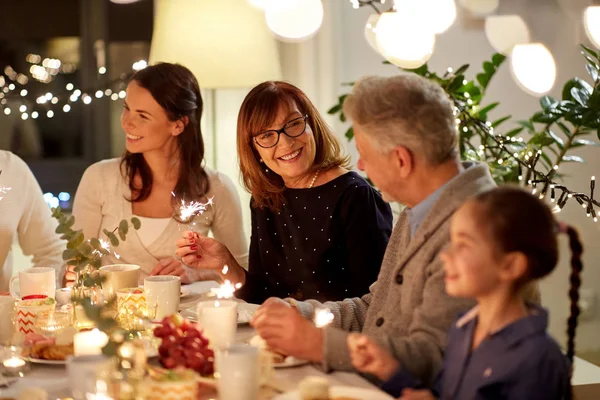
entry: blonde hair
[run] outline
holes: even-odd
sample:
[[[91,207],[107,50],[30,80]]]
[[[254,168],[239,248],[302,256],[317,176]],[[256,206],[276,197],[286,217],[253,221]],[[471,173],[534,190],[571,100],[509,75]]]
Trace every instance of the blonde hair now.
[[[285,187],[282,177],[274,173],[265,171],[264,165],[260,165],[260,157],[254,146],[252,138],[269,127],[276,119],[278,111],[283,107],[290,109],[296,106],[302,115],[308,114],[307,123],[313,131],[316,150],[315,158],[311,170],[325,170],[340,166],[347,167],[350,159],[342,153],[342,149],[331,129],[308,98],[305,93],[295,86],[286,82],[278,81],[268,81],[260,84],[251,90],[242,103],[237,122],[237,147],[240,165],[244,186],[252,194],[252,207],[267,207],[274,210],[278,210],[284,202],[283,192]]]
[[[367,134],[380,151],[385,153],[398,146],[403,146],[413,153],[418,153],[431,165],[438,165],[457,157],[458,134],[455,122],[454,106],[442,88],[437,84],[417,75],[411,74],[404,74],[391,77],[364,77],[356,83],[351,94],[347,96],[343,106],[344,113]]]

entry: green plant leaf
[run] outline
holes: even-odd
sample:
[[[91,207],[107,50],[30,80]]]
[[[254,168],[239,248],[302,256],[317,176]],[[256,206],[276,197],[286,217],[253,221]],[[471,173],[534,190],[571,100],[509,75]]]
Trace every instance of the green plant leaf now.
[[[540,100],[540,104],[542,108],[545,112],[547,112],[551,111],[558,102],[557,100],[550,96],[543,96]]]
[[[139,230],[141,226],[141,221],[136,217],[132,217],[131,220],[130,220],[135,230]]]
[[[346,122],[346,117],[344,113],[342,111],[339,116],[340,121],[342,122]]]
[[[566,162],[574,162],[583,163],[585,162],[583,158],[579,156],[570,155],[568,156],[564,156],[561,161]]]
[[[62,258],[64,261],[68,261],[73,259],[76,258],[79,253],[77,250],[71,249],[65,249],[62,254]]]
[[[507,57],[502,54],[498,53],[495,53],[492,57],[492,63],[497,67],[499,67],[505,61]]]
[[[571,131],[564,123],[560,122],[556,122],[556,125],[559,126],[559,127],[567,137],[571,137],[572,133]]]
[[[487,61],[486,60],[483,64],[483,68],[486,74],[487,74],[490,76],[494,74],[496,69],[496,67],[491,62]]]
[[[55,233],[59,234],[63,234],[67,232],[68,228],[66,225],[62,224],[59,223],[59,224],[55,230]]]
[[[119,245],[119,241],[117,237],[114,233],[110,232],[109,231],[106,235],[109,240],[110,241],[112,246],[116,247]]]
[[[592,93],[593,89],[590,84],[581,79],[576,77],[571,79],[572,80],[567,81],[563,87],[562,98],[564,100],[573,100],[573,94],[572,89],[575,88],[586,91],[588,95]]]
[[[539,111],[534,114],[531,118],[531,122],[549,124],[554,122],[555,120],[559,118],[559,116],[549,113],[548,114],[543,111]]]
[[[572,148],[584,146],[600,146],[600,143],[595,141],[584,139],[574,139],[571,146]]]
[[[77,230],[79,231],[73,232],[73,233],[69,239],[69,243],[71,243],[73,247],[73,248],[77,248],[80,244],[84,242],[85,238],[82,230]]]
[[[598,80],[598,75],[599,77],[598,70],[594,66],[590,64],[586,64],[585,66],[586,70],[594,82]]]
[[[580,44],[583,50],[592,56],[596,59],[600,59],[599,54],[588,47],[582,44]],[[582,54],[584,54],[583,51]]]
[[[121,221],[119,224],[119,231],[122,231],[125,236],[128,233],[129,229],[129,228],[128,224],[126,220],[121,220]],[[125,240],[124,238],[123,240]]]
[[[488,112],[496,108],[499,104],[499,102],[496,102],[480,109],[478,113],[480,115],[487,115]]]
[[[469,64],[464,64],[455,71],[454,70],[454,75],[464,75],[464,72],[469,68]]]
[[[329,114],[335,114],[339,112],[341,110],[342,106],[341,104],[338,104],[330,108],[327,112]]]
[[[91,257],[92,255],[93,249],[91,245],[87,243],[84,242],[78,246],[76,250],[80,253],[86,257]]]
[[[587,106],[591,91],[589,94],[586,90],[574,87],[572,88],[571,89],[571,95],[574,100],[580,105],[584,107]]]
[[[528,142],[528,144],[533,145],[548,146],[554,143],[554,139],[548,136],[544,133],[537,133],[532,136],[532,137]]]
[[[564,149],[564,141],[557,135],[551,130],[547,130],[548,135],[550,136],[561,150]]]
[[[495,128],[504,122],[510,119],[513,116],[506,116],[492,122],[492,127]]]
[[[531,121],[523,120],[519,120],[521,121],[517,121],[517,124],[528,130],[530,132],[535,132],[535,128],[532,122]]]
[[[349,128],[348,128],[345,134],[345,137],[350,141],[352,140],[354,136],[354,132],[352,127],[351,127]]]
[[[506,133],[505,136],[512,137],[513,137],[519,134],[523,129],[522,127],[520,128],[516,128]],[[518,142],[512,142],[511,145],[514,145]]]
[[[599,113],[600,113],[600,89],[596,90],[595,90],[589,98],[588,103],[588,107],[593,110]]]
[[[492,78],[488,75],[484,73],[480,73],[476,75],[476,79],[479,84],[484,88],[487,88],[488,85],[491,79]]]
[[[428,74],[429,70],[428,71],[428,66],[429,65],[425,64],[420,67],[415,69],[406,69],[407,72],[411,72],[424,77]]]
[[[457,75],[450,83],[448,86],[447,90],[449,93],[453,93],[463,86],[464,76],[465,75]]]
[[[102,248],[102,246],[100,242],[97,238],[91,238],[89,242],[92,247],[97,250],[103,249]]]

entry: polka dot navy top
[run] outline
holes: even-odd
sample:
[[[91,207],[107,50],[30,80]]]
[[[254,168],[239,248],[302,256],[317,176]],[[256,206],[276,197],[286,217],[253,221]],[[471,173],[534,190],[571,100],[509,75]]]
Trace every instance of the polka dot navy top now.
[[[298,300],[313,299],[324,301],[334,301],[366,294],[370,285],[377,279],[383,257],[392,228],[392,213],[390,207],[367,181],[354,172],[349,172],[323,185],[308,189],[288,189],[284,192],[285,200],[283,207],[277,212],[266,208],[252,208],[252,232],[249,256],[249,270],[246,277],[246,283],[235,295],[251,303],[260,304],[269,297],[291,297]]]

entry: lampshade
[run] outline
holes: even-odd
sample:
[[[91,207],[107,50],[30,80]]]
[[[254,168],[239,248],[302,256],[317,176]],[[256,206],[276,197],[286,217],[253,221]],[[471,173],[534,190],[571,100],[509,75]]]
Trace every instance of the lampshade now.
[[[163,62],[179,63],[190,69],[195,75],[201,87],[210,89],[223,88],[240,88],[251,87],[266,80],[281,79],[281,70],[276,41],[266,26],[263,13],[249,4],[246,0],[209,1],[187,0],[155,0],[155,14],[154,29],[150,54],[150,63]]]

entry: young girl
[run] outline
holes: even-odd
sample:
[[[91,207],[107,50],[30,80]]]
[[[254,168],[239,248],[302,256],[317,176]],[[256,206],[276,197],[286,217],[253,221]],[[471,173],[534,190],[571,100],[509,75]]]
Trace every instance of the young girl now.
[[[360,371],[373,374],[384,382],[382,389],[395,396],[402,395],[401,399],[536,399],[571,399],[570,375],[574,352],[574,339],[579,309],[577,305],[580,282],[582,246],[577,233],[572,227],[557,223],[549,210],[540,200],[518,188],[502,187],[479,195],[462,206],[453,216],[450,229],[451,245],[441,255],[445,270],[446,290],[451,296],[475,298],[478,305],[459,319],[450,331],[443,367],[431,391],[422,389],[424,385],[410,376],[410,365],[400,365],[391,354],[365,336],[351,335],[348,339],[353,364]],[[566,358],[557,344],[547,333],[548,313],[541,307],[525,303],[521,294],[524,287],[532,281],[548,275],[556,266],[558,257],[556,233],[567,233],[572,253],[569,296],[571,313],[568,320],[568,341]]]

